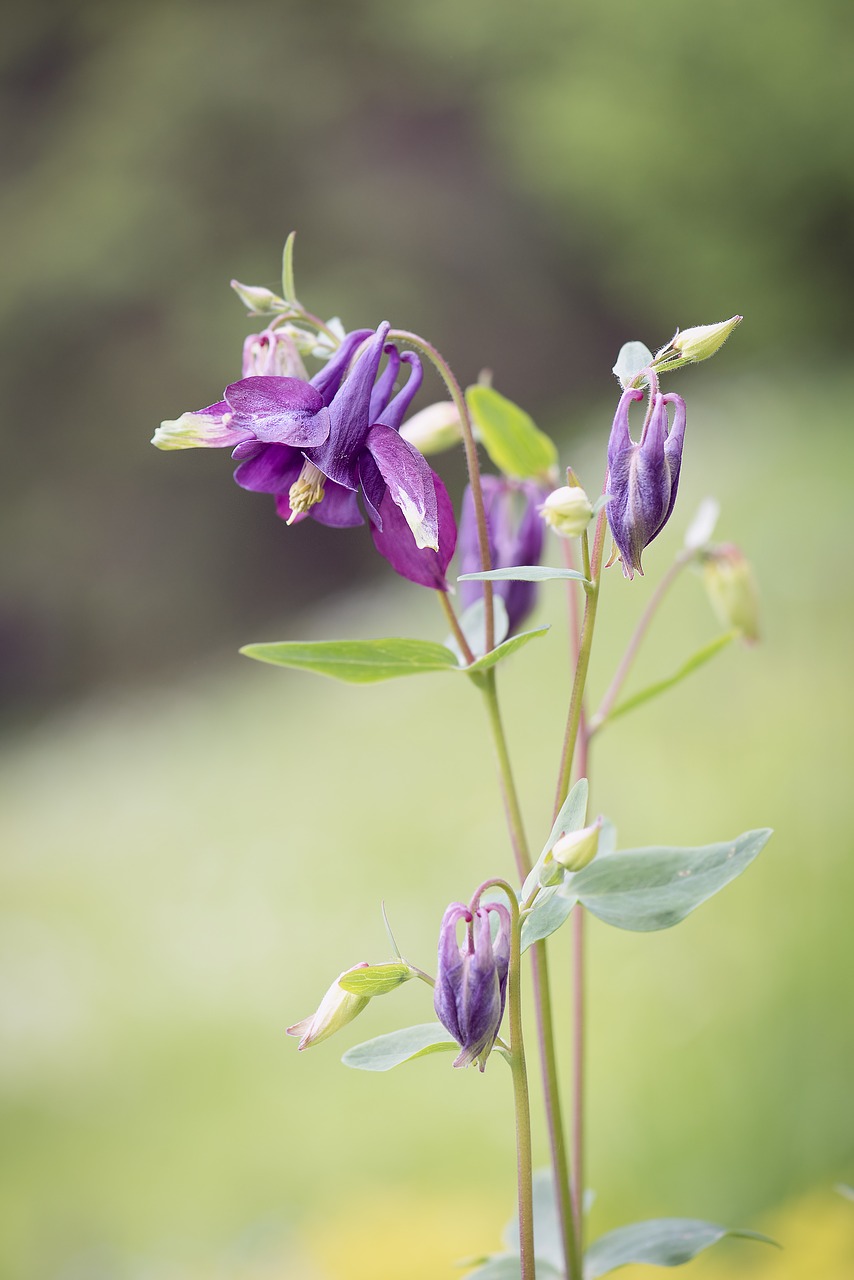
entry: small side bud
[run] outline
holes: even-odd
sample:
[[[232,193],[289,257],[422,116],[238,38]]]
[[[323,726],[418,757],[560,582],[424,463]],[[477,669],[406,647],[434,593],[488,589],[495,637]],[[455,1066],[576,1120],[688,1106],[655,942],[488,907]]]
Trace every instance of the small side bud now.
[[[714,610],[723,624],[738,630],[746,643],[755,643],[759,638],[759,611],[757,586],[750,564],[739,547],[732,543],[711,547],[703,557],[703,573],[707,594]]]
[[[736,315],[726,321],[715,324],[693,327],[676,333],[669,346],[686,360],[693,362],[698,362],[708,359],[716,353],[741,321],[743,317]]]
[[[458,411],[451,401],[440,401],[424,408],[407,420],[400,429],[400,436],[426,456],[441,452],[458,444],[462,438],[462,429]]]
[[[537,509],[544,522],[560,536],[566,538],[579,537],[585,532],[594,513],[593,508],[585,491],[581,486],[567,485],[554,490]]]
[[[600,832],[603,820],[600,816],[594,823],[577,831],[567,833],[556,843],[551,852],[553,860],[569,872],[579,872],[594,859],[598,850]]]
[[[288,309],[284,300],[267,288],[245,285],[236,280],[231,280],[231,287],[250,312],[258,314],[280,311]]]
[[[342,973],[328,989],[315,1013],[309,1017],[287,1028],[286,1034],[300,1037],[299,1050],[303,1050],[333,1035],[358,1016],[369,1003],[370,996],[357,996],[346,991],[339,985],[341,980],[358,970],[370,967],[366,961]]]

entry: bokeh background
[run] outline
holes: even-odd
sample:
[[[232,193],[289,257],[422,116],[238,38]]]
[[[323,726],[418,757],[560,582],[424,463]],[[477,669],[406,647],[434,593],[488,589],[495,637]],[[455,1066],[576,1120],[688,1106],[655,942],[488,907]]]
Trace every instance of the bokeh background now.
[[[716,5],[599,0],[361,0],[54,4],[35,0],[4,22],[2,93],[3,562],[0,568],[0,685],[5,711],[0,788],[0,1274],[6,1279],[439,1280],[457,1274],[450,1261],[494,1248],[514,1195],[508,1084],[499,1061],[481,1078],[433,1057],[385,1078],[346,1072],[338,1048],[430,1014],[421,988],[379,1002],[338,1042],[298,1056],[282,1028],[312,1009],[333,975],[358,960],[385,958],[381,897],[408,956],[429,968],[443,905],[509,864],[481,707],[451,676],[356,690],[248,664],[234,652],[246,640],[389,634],[444,636],[433,602],[389,573],[364,532],[282,527],[268,500],[238,491],[219,452],[160,455],[146,443],[159,420],[210,402],[237,373],[247,320],[227,280],[274,285],[283,238],[298,228],[298,288],[315,311],[361,326],[384,318],[434,339],[466,382],[484,368],[551,433],[592,490],[598,485],[615,391],[609,368],[627,338],[659,347],[677,328],[743,313],[747,319],[718,360],[673,379],[690,404],[683,486],[675,516],[634,585],[609,576],[592,685],[601,692],[635,618],[706,493],[724,503],[720,534],[745,546],[762,583],[764,644],[728,652],[683,689],[604,734],[594,759],[595,804],[617,822],[623,844],[704,842],[767,823],[779,834],[749,875],[675,931],[647,937],[591,928],[590,1163],[594,1233],[642,1216],[685,1214],[766,1229],[787,1247],[781,1254],[744,1243],[691,1265],[691,1275],[840,1280],[854,1272],[854,1206],[833,1188],[854,1178],[850,771],[852,574],[850,302],[854,280],[851,47],[854,12],[845,0],[720,0]],[[567,689],[562,597],[554,587],[538,606],[551,636],[510,663],[502,685],[533,844],[545,835]],[[664,676],[717,628],[698,579],[687,575],[658,622],[634,680]],[[459,462],[444,468],[458,494]]]

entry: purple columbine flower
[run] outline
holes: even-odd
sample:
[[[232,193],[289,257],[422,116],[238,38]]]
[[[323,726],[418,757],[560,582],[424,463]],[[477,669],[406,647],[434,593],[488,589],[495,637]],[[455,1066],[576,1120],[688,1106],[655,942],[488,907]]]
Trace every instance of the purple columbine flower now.
[[[639,389],[629,389],[623,393],[618,405],[608,445],[608,518],[612,534],[622,562],[624,575],[631,580],[636,572],[642,574],[641,557],[644,548],[657,536],[671,515],[676,499],[681,463],[686,417],[685,403],[678,394],[652,392],[652,403],[638,444],[633,442],[630,435],[628,418],[631,401],[643,400],[645,392]],[[668,407],[674,405],[674,420],[668,431]]]
[[[486,475],[481,478],[492,566],[496,569],[538,564],[543,549],[544,527],[537,510],[544,497],[544,492],[533,482],[511,481],[501,477]],[[460,573],[478,572],[482,568],[473,497],[468,486],[463,497],[459,531]],[[536,584],[531,582],[495,581],[493,591],[503,599],[507,610],[510,633],[518,628],[534,608],[536,597]],[[459,583],[460,601],[465,609],[483,596],[483,584],[476,581]]]
[[[437,978],[434,990],[434,1008],[440,1021],[461,1046],[461,1052],[453,1063],[454,1067],[465,1067],[477,1061],[482,1072],[494,1044],[503,1016],[510,956],[510,917],[506,907],[496,903],[483,903],[474,913],[463,903],[452,903],[444,914],[439,937]],[[499,925],[497,935],[492,941],[490,912],[498,914]],[[466,925],[462,946],[457,942],[457,926],[461,919]]]
[[[223,401],[161,427],[153,442],[161,447],[234,446],[237,482],[246,489],[275,494],[278,513],[290,524],[309,516],[331,527],[353,527],[364,523],[356,495],[361,490],[378,549],[399,573],[420,584],[447,590],[445,571],[455,549],[456,529],[447,492],[420,453],[399,436],[399,427],[423,377],[419,358],[385,342],[390,327],[385,323],[374,332],[362,329],[346,335],[339,349],[309,383],[303,378],[262,372],[263,362],[277,357],[268,350],[271,331],[248,340],[244,352],[244,378],[226,388]],[[409,367],[408,380],[396,396],[391,393],[403,363]],[[379,372],[384,353],[388,357],[384,370]]]

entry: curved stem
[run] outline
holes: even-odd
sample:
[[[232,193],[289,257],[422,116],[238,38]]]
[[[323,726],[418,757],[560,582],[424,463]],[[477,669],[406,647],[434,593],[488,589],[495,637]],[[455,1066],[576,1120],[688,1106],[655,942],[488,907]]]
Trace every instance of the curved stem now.
[[[437,594],[449,625],[466,663],[470,666],[475,660],[475,656],[471,649],[463,632],[455,611],[449,599],[446,591],[437,590]]]
[[[499,779],[513,854],[520,881],[524,881],[532,865],[520,806],[497,696],[496,675],[494,668],[484,673],[481,686],[489,718],[492,735],[497,757]]]
[[[684,567],[695,557],[696,553],[693,549],[685,549],[677,557],[654,591],[633,632],[621,661],[596,713],[591,717],[589,731],[591,736],[601,728],[611,711],[634,662],[643,639],[658,609],[667,593]]]
[[[388,338],[405,342],[419,350],[431,361],[443,380],[460,416],[465,454],[475,513],[482,571],[487,572],[492,568],[487,525],[481,482],[477,448],[464,395],[447,361],[433,345],[415,333],[403,330],[392,330]],[[491,582],[483,582],[483,591],[485,622],[485,647],[487,653],[494,648],[493,586]]]

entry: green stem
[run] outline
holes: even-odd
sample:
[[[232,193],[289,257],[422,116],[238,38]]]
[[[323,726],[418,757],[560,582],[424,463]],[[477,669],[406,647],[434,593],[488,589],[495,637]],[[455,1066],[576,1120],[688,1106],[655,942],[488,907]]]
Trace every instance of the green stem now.
[[[487,572],[492,568],[486,516],[481,483],[477,447],[464,395],[447,361],[433,345],[418,335],[409,331],[394,330],[389,333],[389,339],[402,341],[419,350],[430,360],[443,380],[460,416],[465,454],[475,513],[482,571]],[[491,582],[483,582],[483,591],[485,622],[485,651],[490,652],[494,647],[493,587]]]
[[[684,567],[695,557],[696,553],[693,549],[685,549],[677,557],[654,591],[633,632],[621,661],[596,713],[591,718],[589,731],[591,736],[601,728],[613,708],[622,687],[630,671],[644,637],[661,603]]]
[[[449,599],[446,591],[438,590],[439,600],[458,646],[467,664],[471,665],[475,660],[475,656],[471,649],[463,632],[455,611]]]
[[[581,1260],[574,1220],[565,1133],[560,1094],[545,942],[540,942],[531,949],[532,971],[545,1104],[553,1174],[568,1280],[581,1280]],[[498,761],[499,775],[513,851],[520,880],[524,881],[532,864],[499,708],[494,669],[487,673],[482,686]]]

